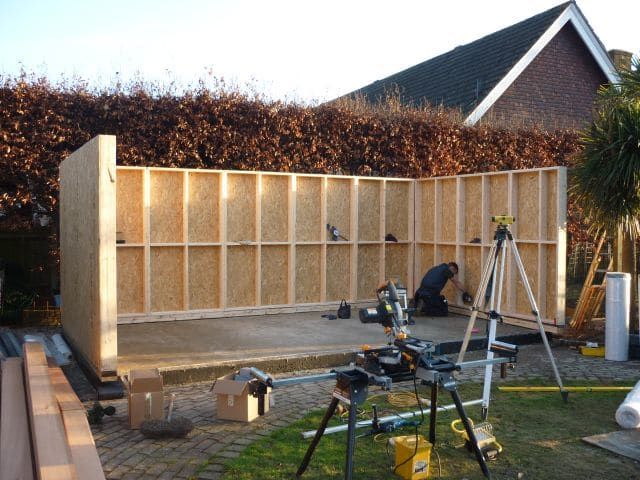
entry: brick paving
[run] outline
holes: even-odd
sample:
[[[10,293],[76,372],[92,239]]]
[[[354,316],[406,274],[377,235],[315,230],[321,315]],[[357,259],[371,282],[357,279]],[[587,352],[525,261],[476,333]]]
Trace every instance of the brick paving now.
[[[222,478],[225,461],[237,457],[251,442],[303,417],[311,410],[328,406],[334,381],[326,381],[277,389],[273,395],[275,403],[268,414],[250,423],[243,423],[218,420],[215,414],[215,399],[210,390],[211,382],[165,387],[165,394],[176,393],[175,415],[187,417],[194,423],[195,428],[186,439],[154,440],[146,439],[137,431],[128,430],[127,421],[127,408],[126,399],[102,402],[103,406],[112,405],[116,407],[116,415],[105,418],[103,425],[91,427],[107,479],[120,480],[173,479],[196,479],[211,480]],[[640,379],[640,361],[610,362],[601,358],[585,357],[566,347],[555,347],[553,351],[563,380],[572,380],[588,382],[606,382],[618,380],[634,382]],[[507,381],[541,378],[549,380],[553,386],[553,373],[542,344],[521,347],[517,368],[509,371]],[[482,374],[482,369],[461,373],[460,381],[478,381]],[[479,351],[468,354],[467,359],[479,358]],[[505,381],[499,379],[498,370],[495,366],[494,375],[497,383]]]

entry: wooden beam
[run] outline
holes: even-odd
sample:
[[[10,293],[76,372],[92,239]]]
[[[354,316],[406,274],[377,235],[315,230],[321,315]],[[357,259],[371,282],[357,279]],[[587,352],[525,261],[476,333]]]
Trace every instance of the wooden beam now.
[[[2,362],[2,376],[0,422],[0,478],[10,480],[32,480],[34,476],[29,431],[29,424],[24,387],[24,380],[22,368],[22,358],[8,358]]]
[[[28,406],[33,443],[33,453],[36,469],[37,479],[42,480],[69,480],[78,478],[66,437],[65,429],[57,401],[53,384],[49,375],[49,369],[43,349],[40,344],[27,342],[23,345],[24,351],[25,389],[27,394]]]

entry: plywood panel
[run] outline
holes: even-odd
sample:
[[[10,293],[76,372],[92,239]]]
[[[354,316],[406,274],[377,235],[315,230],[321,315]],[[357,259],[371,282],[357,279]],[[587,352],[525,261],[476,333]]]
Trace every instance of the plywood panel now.
[[[436,261],[436,265],[443,263],[455,262],[459,264],[462,262],[456,256],[456,246],[444,246],[442,245],[438,247],[438,260]],[[458,292],[452,282],[448,281],[441,294],[444,295],[451,304],[458,304]]]
[[[255,306],[256,302],[256,282],[257,248],[253,246],[231,246],[227,248],[227,306],[232,307],[238,307]]]
[[[350,223],[351,215],[351,180],[347,179],[329,178],[327,182],[327,192],[326,196],[327,206],[327,213],[326,222],[335,227],[347,238],[351,239]],[[327,234],[328,239],[331,237]]]
[[[322,266],[321,261],[321,247],[314,245],[297,245],[295,254],[296,268],[295,303],[311,303],[320,301],[320,293],[321,287],[320,282]]]
[[[496,224],[491,222],[491,216],[500,215],[505,215],[509,214],[508,202],[509,198],[508,178],[507,174],[488,175],[488,202],[489,210],[485,215],[485,221],[487,225],[486,230],[488,238],[484,239],[485,244],[493,241],[496,228]]]
[[[382,279],[379,278],[380,272],[380,245],[360,245],[358,248],[357,277],[358,281],[357,290],[357,299],[368,299],[375,298],[376,294],[376,290]]]
[[[189,247],[188,255],[189,301],[189,309],[215,309],[220,307],[220,247]]]
[[[131,313],[142,313],[144,310],[144,249],[141,247],[121,247],[117,249],[117,272],[118,314]]]
[[[262,241],[269,242],[284,242],[288,240],[288,226],[289,206],[288,202],[289,194],[289,176],[262,175],[261,197],[261,231]]]
[[[558,222],[558,174],[556,170],[543,172],[546,182],[546,225],[543,225],[542,233],[546,234],[546,240],[554,241],[558,241],[558,231],[559,227]],[[566,205],[563,205],[563,209],[566,209]]]
[[[156,312],[171,311],[177,311],[185,309],[184,300],[184,251],[182,247],[152,247],[150,257],[150,280],[151,310]]]
[[[358,239],[362,241],[377,241],[382,240],[380,232],[380,181],[374,181],[360,180],[358,186]]]
[[[220,178],[219,174],[213,173],[205,173],[189,172],[189,193],[188,216],[188,241],[191,243],[203,243],[207,242],[212,243],[219,242],[219,206]]]
[[[482,262],[482,247],[478,246],[479,247],[463,247],[463,253],[464,257],[461,262],[460,268],[464,270],[464,279],[463,284],[467,292],[469,292],[475,299],[480,282],[481,277],[484,266]],[[483,291],[481,295],[485,295]]]
[[[411,217],[410,212],[414,207],[409,203],[412,184],[408,182],[388,181],[387,180],[385,190],[385,235],[389,234],[393,234],[398,240],[403,241],[409,240],[409,222]]]
[[[526,244],[518,243],[517,245],[531,289],[534,295],[537,295],[538,287],[538,246],[533,244]],[[530,316],[532,311],[522,280],[514,262],[513,267],[513,277],[516,283],[516,312],[522,314]]]
[[[517,208],[516,217],[518,238],[524,240],[537,240],[539,236],[539,175],[537,171],[532,172],[520,173],[515,173],[515,180],[517,184]]]
[[[326,252],[326,301],[346,299],[350,298],[350,253],[351,247],[346,245],[328,244]]]
[[[482,177],[466,177],[463,179],[464,193],[464,234],[463,242],[471,243],[478,238],[482,242],[482,230],[483,218],[487,215],[482,210]]]
[[[420,232],[418,240],[421,241],[434,241],[434,218],[436,213],[435,210],[435,180],[429,180],[427,181],[418,181],[419,197],[421,200],[420,204],[416,206],[416,213],[415,211],[416,220],[420,226],[419,230]]]
[[[150,175],[150,237],[152,243],[183,243],[183,171],[174,172],[168,171],[151,170]]]
[[[60,256],[61,266],[62,324],[66,338],[93,369],[97,376],[106,379],[115,376],[117,367],[117,343],[116,216],[116,137],[102,135],[93,139],[63,161],[60,168]]]
[[[320,223],[322,218],[322,214],[321,210],[322,204],[321,198],[322,194],[322,178],[298,176],[296,179],[296,225],[295,229],[297,241],[320,241],[322,237],[321,233],[324,228]]]
[[[434,252],[435,250],[433,245],[430,244],[426,245],[416,245],[416,277],[414,281],[416,291],[419,287],[422,279],[426,273],[434,264]]]
[[[436,212],[436,215],[441,214],[441,241],[450,242],[455,242],[456,240],[457,220],[457,201],[452,199],[457,199],[456,192],[456,179],[451,179],[441,180],[441,198],[439,212]]]
[[[135,170],[117,169],[116,172],[117,179],[116,184],[116,230],[119,239],[124,240],[125,243],[142,243],[143,239],[143,197],[142,193],[143,183],[143,170]]]
[[[253,174],[229,174],[227,182],[227,241],[256,241],[256,187],[257,175]]]
[[[261,250],[261,303],[264,305],[279,305],[289,303],[288,296],[289,270],[289,247],[285,246],[263,246]]]
[[[405,244],[397,244],[389,243],[385,245],[385,280],[392,280],[398,285],[407,286],[409,277],[408,262],[409,246]]]

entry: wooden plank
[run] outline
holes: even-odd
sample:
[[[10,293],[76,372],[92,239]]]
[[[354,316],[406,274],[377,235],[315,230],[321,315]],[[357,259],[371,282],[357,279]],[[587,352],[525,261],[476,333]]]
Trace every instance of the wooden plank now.
[[[34,479],[29,430],[29,422],[27,412],[22,365],[22,358],[8,358],[2,362],[2,374],[0,424],[0,478],[10,480],[30,480]]]
[[[87,143],[64,160],[60,167],[60,232],[61,290],[63,307],[61,321],[66,336],[88,362],[96,375],[105,379],[117,370],[117,321],[116,196],[116,140],[114,136],[99,135]]]
[[[104,474],[87,418],[85,409],[75,393],[61,369],[57,367],[49,367],[49,373],[54,389],[56,398],[61,412],[68,444],[70,448],[72,460],[76,468],[79,479],[105,479]]]
[[[33,455],[35,462],[37,476],[38,480],[66,480],[78,478],[76,468],[73,462],[55,392],[49,373],[49,368],[41,344],[28,342],[23,345],[24,352],[25,386],[27,397],[33,444]]]

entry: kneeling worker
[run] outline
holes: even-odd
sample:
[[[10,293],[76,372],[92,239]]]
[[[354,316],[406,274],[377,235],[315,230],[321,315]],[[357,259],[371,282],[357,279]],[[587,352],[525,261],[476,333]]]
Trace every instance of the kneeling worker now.
[[[416,310],[430,316],[448,316],[448,304],[446,298],[440,294],[446,284],[447,280],[451,281],[457,289],[463,293],[463,301],[469,304],[472,300],[471,295],[465,291],[464,286],[456,277],[458,273],[458,265],[454,262],[443,263],[432,268],[426,273],[422,280],[419,288],[414,295],[414,299]]]

